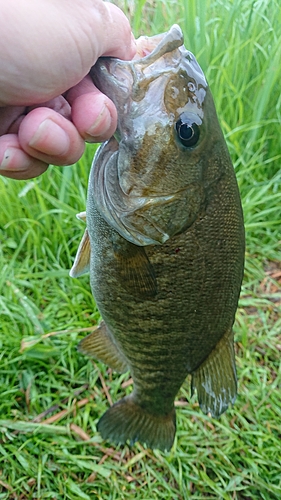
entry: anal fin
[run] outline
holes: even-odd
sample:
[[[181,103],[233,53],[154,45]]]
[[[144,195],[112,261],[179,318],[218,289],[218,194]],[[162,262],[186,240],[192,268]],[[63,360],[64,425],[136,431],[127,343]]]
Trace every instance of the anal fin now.
[[[233,340],[233,333],[231,329],[224,335],[207,358],[192,375],[192,393],[196,389],[200,407],[205,414],[210,412],[213,417],[219,417],[223,412],[227,410],[229,404],[234,404],[237,393],[237,382],[236,375],[235,358]]]
[[[94,357],[99,360],[108,365],[113,369],[118,372],[123,373],[128,370],[127,362],[122,355],[117,346],[114,342],[110,333],[104,321],[102,321],[98,327],[91,333],[83,339],[82,339],[78,345],[78,350],[85,355]]]

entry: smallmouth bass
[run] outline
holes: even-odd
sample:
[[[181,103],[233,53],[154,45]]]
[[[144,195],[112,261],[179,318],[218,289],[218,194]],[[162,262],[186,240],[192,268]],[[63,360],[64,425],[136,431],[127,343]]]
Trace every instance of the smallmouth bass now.
[[[174,400],[187,375],[192,375],[192,391],[196,390],[201,410],[218,418],[235,399],[237,388],[232,329],[238,302],[244,267],[244,229],[241,203],[235,174],[217,117],[212,97],[203,73],[194,56],[183,46],[183,34],[175,24],[169,32],[141,40],[140,45],[148,55],[129,62],[111,58],[100,58],[92,70],[92,77],[98,88],[112,99],[118,110],[118,127],[115,135],[100,147],[94,159],[89,180],[86,214],[87,227],[70,274],[75,277],[89,270],[92,291],[103,319],[98,328],[79,343],[80,351],[102,361],[118,372],[130,371],[134,381],[133,392],[113,405],[99,420],[98,428],[103,438],[119,443],[140,441],[152,448],[169,450],[173,444],[176,428]]]

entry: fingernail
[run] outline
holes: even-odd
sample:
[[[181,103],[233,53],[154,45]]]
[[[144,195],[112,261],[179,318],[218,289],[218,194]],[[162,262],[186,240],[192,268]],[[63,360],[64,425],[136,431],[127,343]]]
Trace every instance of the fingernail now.
[[[0,167],[1,170],[5,170],[7,169],[10,162],[11,162],[12,156],[14,154],[15,154],[13,150],[15,148],[7,148],[4,153],[3,158],[1,162]]]
[[[29,146],[43,153],[48,154],[54,156],[59,155],[63,155],[68,152],[70,146],[70,142],[69,137],[65,131],[56,123],[52,119],[47,119],[42,122],[29,142]]]
[[[111,115],[106,105],[104,105],[100,113],[96,119],[94,123],[87,132],[88,132],[88,134],[94,137],[98,137],[103,135],[103,134],[107,132],[111,125],[111,121],[112,121]]]
[[[4,170],[17,171],[26,170],[28,167],[30,163],[30,159],[29,158],[24,152],[19,149],[11,147],[10,147],[5,150],[2,160],[0,164],[0,170]]]

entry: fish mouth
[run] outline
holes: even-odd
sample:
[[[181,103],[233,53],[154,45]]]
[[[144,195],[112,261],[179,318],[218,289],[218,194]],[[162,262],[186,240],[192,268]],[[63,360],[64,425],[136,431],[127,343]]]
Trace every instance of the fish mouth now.
[[[128,93],[134,94],[138,93],[140,88],[146,87],[150,82],[167,71],[163,66],[157,67],[157,61],[161,60],[162,56],[169,53],[182,46],[184,42],[182,31],[180,27],[175,23],[168,32],[150,37],[140,37],[137,41],[137,53],[135,57],[132,61],[124,61],[116,58],[106,57],[100,57],[90,71],[90,75],[94,83],[98,89],[109,97],[120,110],[121,103],[126,101],[128,97]],[[150,66],[153,66],[153,75],[149,70]],[[149,74],[145,74],[147,68]]]

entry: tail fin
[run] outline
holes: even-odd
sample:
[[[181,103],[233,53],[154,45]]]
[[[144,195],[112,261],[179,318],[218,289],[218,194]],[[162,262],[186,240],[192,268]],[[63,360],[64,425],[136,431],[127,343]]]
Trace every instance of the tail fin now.
[[[137,404],[134,402],[133,394],[124,398],[112,406],[101,418],[98,423],[97,428],[104,439],[107,439],[119,444],[124,444],[128,439],[132,445],[137,441],[144,443],[151,448],[157,448],[163,451],[170,450],[173,444],[176,428],[175,410],[173,409],[169,414],[164,416],[154,415],[146,412]]]

